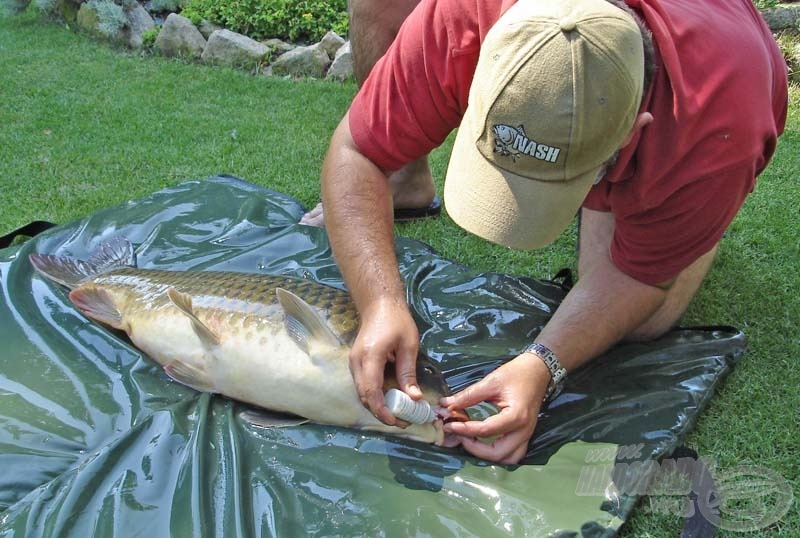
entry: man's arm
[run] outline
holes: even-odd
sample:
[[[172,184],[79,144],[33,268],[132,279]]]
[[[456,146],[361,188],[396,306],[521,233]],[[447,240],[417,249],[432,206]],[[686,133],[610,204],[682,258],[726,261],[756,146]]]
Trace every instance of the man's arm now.
[[[361,317],[361,326],[350,354],[350,367],[362,402],[383,422],[394,425],[397,421],[384,404],[382,387],[384,368],[387,361],[394,361],[400,388],[414,398],[421,398],[421,393],[416,384],[415,363],[419,345],[419,333],[406,302],[405,285],[399,272],[394,248],[392,195],[386,174],[362,154],[354,142],[349,129],[349,115],[345,115],[334,134],[322,168],[322,194],[326,226],[335,258]]]
[[[592,265],[567,295],[537,339],[556,353],[565,368],[570,371],[587,362],[632,332],[653,315],[665,300],[666,291],[637,281],[618,270],[607,256]],[[550,373],[539,358],[531,353],[523,354],[494,371],[483,380],[450,398],[443,399],[442,404],[462,408],[484,401],[489,401],[500,407],[500,413],[483,421],[446,424],[445,430],[462,437],[462,444],[468,451],[481,458],[504,463],[515,463],[523,458],[534,430],[544,394],[550,379]],[[501,435],[489,446],[475,437],[491,437]]]

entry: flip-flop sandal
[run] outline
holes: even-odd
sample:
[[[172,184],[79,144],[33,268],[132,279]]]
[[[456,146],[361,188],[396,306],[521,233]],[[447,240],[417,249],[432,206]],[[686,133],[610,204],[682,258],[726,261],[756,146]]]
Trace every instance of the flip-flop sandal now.
[[[422,219],[438,217],[441,213],[442,210],[441,199],[436,195],[430,205],[422,208],[399,208],[394,210],[394,222],[404,222]]]

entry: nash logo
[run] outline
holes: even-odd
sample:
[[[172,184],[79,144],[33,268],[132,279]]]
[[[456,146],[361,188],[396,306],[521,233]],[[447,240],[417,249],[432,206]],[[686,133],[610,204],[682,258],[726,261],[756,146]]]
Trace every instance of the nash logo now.
[[[495,136],[495,143],[494,152],[504,156],[510,156],[514,163],[520,155],[525,155],[548,162],[555,163],[560,153],[560,148],[549,146],[545,144],[541,144],[529,139],[525,133],[522,125],[515,127],[503,124],[494,125],[492,129]]]

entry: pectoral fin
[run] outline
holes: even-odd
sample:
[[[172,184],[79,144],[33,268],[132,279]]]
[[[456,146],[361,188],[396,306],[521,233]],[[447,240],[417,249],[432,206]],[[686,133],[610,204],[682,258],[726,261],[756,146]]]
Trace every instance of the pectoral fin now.
[[[123,322],[122,315],[110,293],[105,289],[101,287],[91,286],[86,286],[74,290],[70,292],[69,297],[72,303],[82,312],[88,317],[106,324],[116,329],[125,329]]]
[[[301,425],[310,422],[310,420],[296,415],[265,410],[247,410],[240,414],[241,418],[253,425],[266,428],[275,427],[288,427]]]
[[[164,370],[169,377],[180,383],[188,386],[202,392],[216,392],[212,381],[205,371],[192,365],[176,360],[164,367]]]
[[[276,294],[285,314],[285,327],[290,336],[305,353],[311,355],[311,350],[319,346],[330,348],[338,348],[342,345],[340,341],[320,316],[313,310],[311,306],[296,295],[282,288],[276,288]]]
[[[191,295],[179,292],[173,288],[168,288],[167,293],[168,297],[177,308],[191,320],[194,331],[203,342],[209,346],[217,346],[221,342],[217,334],[216,334],[196,316],[193,310]]]

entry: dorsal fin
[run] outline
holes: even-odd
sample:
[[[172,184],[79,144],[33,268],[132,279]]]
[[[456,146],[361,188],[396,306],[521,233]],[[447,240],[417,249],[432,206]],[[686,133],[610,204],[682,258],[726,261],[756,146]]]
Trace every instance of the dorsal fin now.
[[[34,268],[44,276],[71,289],[76,288],[82,282],[90,278],[117,268],[135,265],[135,253],[132,244],[125,238],[117,236],[101,244],[101,245],[92,252],[88,261],[66,256],[57,256],[45,254],[30,254],[29,259]]]
[[[115,236],[101,244],[91,252],[88,262],[99,270],[97,272],[105,272],[116,268],[125,267],[132,267],[136,265],[136,260],[135,251],[132,243],[122,236]]]
[[[309,354],[310,349],[316,345],[321,345],[327,347],[341,347],[341,343],[322,318],[314,311],[310,305],[293,293],[282,288],[277,288],[276,292],[278,300],[284,310],[285,316],[284,322],[287,331],[290,336],[305,353]]]
[[[169,288],[166,293],[173,304],[184,314],[191,320],[194,331],[205,344],[211,346],[217,346],[220,342],[219,336],[215,333],[197,317],[193,310],[191,295],[179,292],[173,288]]]

